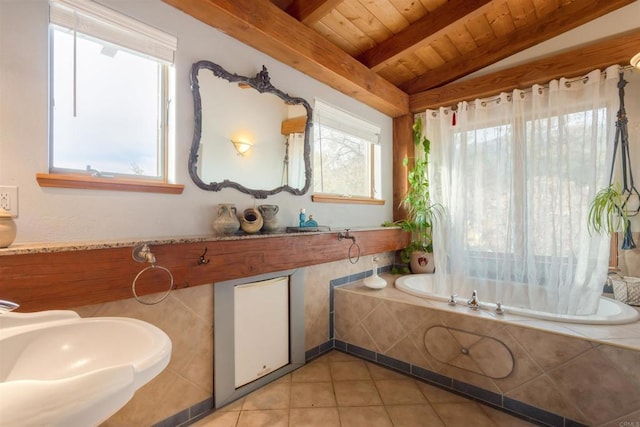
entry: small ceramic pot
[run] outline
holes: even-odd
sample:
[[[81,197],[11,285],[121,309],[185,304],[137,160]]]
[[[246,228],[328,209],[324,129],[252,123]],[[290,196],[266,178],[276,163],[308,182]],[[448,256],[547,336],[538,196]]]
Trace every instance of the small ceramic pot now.
[[[258,210],[254,208],[249,208],[244,210],[243,214],[240,218],[240,226],[244,232],[251,234],[260,231],[263,225],[263,220],[262,216]]]
[[[11,215],[5,210],[0,208],[0,248],[5,248],[11,245],[14,241],[17,233],[17,229],[16,224]]]
[[[415,274],[420,273],[433,273],[435,269],[433,254],[434,253],[430,253],[422,251],[415,251],[410,254],[410,266],[411,272]]]
[[[240,226],[235,205],[231,204],[218,204],[217,217],[212,222],[212,227],[216,235],[231,235],[235,233],[239,230]]]
[[[276,205],[259,205],[258,209],[263,218],[263,225],[262,230],[266,232],[273,232],[277,230],[278,226],[278,221],[276,215],[280,208]]]

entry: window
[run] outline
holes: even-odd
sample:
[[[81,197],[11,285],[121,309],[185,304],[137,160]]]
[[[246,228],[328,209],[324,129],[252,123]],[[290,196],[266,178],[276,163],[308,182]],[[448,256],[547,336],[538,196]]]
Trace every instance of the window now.
[[[51,173],[82,174],[100,178],[167,181],[167,153],[170,77],[176,39],[153,28],[92,2],[73,0],[52,0],[50,14],[50,148],[49,168]]]
[[[313,184],[314,192],[332,196],[328,201],[335,201],[339,199],[344,201],[353,200],[364,202],[368,199],[373,202],[380,199],[380,148],[379,144],[380,128],[372,124],[316,99],[314,113]],[[315,193],[313,201],[325,201],[321,195]]]

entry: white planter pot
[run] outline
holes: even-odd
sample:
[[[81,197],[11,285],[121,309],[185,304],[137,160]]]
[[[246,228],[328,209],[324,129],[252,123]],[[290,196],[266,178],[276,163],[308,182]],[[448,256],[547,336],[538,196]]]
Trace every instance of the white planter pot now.
[[[422,251],[413,251],[410,256],[410,266],[411,272],[415,274],[422,273],[433,273],[435,269],[433,254],[434,253],[430,253]]]

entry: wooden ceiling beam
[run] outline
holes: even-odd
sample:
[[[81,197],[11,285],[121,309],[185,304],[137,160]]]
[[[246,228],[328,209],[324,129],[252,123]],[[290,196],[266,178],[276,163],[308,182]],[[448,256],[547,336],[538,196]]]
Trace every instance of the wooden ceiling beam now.
[[[293,0],[293,1],[286,10],[287,13],[306,25],[309,26],[317,22],[343,2],[343,0]]]
[[[403,30],[361,54],[357,59],[367,67],[377,72],[384,68],[388,63],[396,60],[406,53],[419,47],[428,45],[445,34],[449,26],[458,24],[462,21],[467,21],[485,12],[485,7],[491,4],[493,0],[452,0],[438,8],[434,12],[427,14]]]
[[[634,2],[636,0],[612,0],[608,1],[592,0],[580,0],[571,2],[553,13],[539,19],[536,23],[523,27],[512,33],[489,42],[466,54],[401,85],[401,89],[410,94],[421,92],[446,84],[526,49]]]
[[[402,116],[409,112],[408,95],[337,47],[312,29],[304,25],[269,1],[241,0],[162,0],[174,7],[248,45],[349,96],[366,104],[379,111],[392,117]]]
[[[452,83],[442,87],[419,93],[410,96],[410,108],[414,113],[443,106],[450,106],[462,101],[468,101],[518,89],[525,89],[537,84],[544,84],[554,79],[584,75],[595,69],[603,69],[613,64],[628,65],[631,57],[636,54],[640,48],[640,29],[608,38],[568,51],[529,63],[457,83]]]

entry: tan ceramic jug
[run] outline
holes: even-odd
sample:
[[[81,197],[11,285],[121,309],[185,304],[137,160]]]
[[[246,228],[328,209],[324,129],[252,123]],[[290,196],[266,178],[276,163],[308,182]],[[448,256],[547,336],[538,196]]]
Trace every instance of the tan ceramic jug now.
[[[244,210],[243,214],[240,218],[240,225],[243,231],[247,233],[254,233],[259,232],[263,225],[263,219],[260,213],[257,209],[253,208],[249,208]]]

